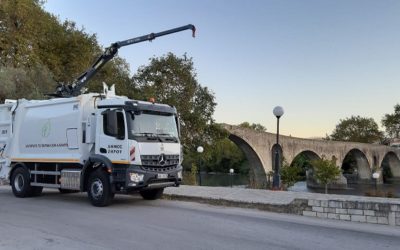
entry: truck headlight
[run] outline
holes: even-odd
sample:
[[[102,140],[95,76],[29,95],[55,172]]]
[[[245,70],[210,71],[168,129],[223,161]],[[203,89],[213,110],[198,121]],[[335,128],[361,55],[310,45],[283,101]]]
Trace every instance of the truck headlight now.
[[[142,174],[134,173],[130,173],[130,180],[133,182],[138,182],[136,183],[143,181],[144,175]]]
[[[182,171],[180,171],[177,173],[177,177],[180,179],[182,179]]]

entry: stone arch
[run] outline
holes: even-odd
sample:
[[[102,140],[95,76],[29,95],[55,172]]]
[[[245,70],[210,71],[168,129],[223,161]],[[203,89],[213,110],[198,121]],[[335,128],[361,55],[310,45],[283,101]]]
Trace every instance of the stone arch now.
[[[291,167],[292,166],[296,159],[297,158],[301,156],[301,155],[305,156],[308,160],[316,160],[321,158],[318,154],[311,150],[304,150],[296,154],[290,163]]]
[[[307,186],[310,187],[314,187],[319,185],[317,183],[313,176],[313,172],[312,165],[309,161],[321,159],[321,157],[315,152],[311,150],[303,150],[295,155],[289,165],[293,167],[296,163],[300,163],[301,165],[302,170],[303,170],[300,175],[301,175],[302,179],[307,182]],[[305,157],[302,160],[301,157]],[[305,162],[300,162],[302,161],[307,161]]]
[[[345,156],[343,160],[341,168],[343,172],[343,174],[346,178],[348,182],[349,183],[363,181],[367,181],[371,180],[371,171],[370,164],[367,157],[366,156],[362,151],[356,148],[352,148],[354,149],[349,150]]]
[[[258,187],[266,187],[267,185],[267,176],[260,157],[250,144],[247,142],[242,138],[233,134],[229,134],[229,139],[237,145],[244,153],[249,163],[251,172],[250,174],[250,178],[254,178],[254,184]]]
[[[391,182],[395,177],[396,179],[400,178],[400,160],[396,154],[392,151],[386,153],[381,162],[380,167],[382,174],[383,182]]]

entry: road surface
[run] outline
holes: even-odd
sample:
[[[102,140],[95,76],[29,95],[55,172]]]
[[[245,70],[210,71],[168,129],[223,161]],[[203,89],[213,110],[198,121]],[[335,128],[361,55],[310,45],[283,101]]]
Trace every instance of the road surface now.
[[[144,201],[138,196],[129,196],[117,195],[113,205],[109,207],[99,208],[90,205],[85,194],[61,194],[52,190],[44,190],[43,196],[32,198],[15,198],[8,187],[0,187],[0,249],[148,249],[252,249],[400,249],[400,229],[396,227],[355,223],[271,213],[249,209],[219,207],[196,203],[164,200]]]

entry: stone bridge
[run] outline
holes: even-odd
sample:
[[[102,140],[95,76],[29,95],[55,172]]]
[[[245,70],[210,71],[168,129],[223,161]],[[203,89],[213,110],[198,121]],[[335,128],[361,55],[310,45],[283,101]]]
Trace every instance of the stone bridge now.
[[[355,161],[356,167],[355,172],[357,181],[370,181],[373,170],[383,173],[390,172],[391,177],[396,178],[400,178],[400,149],[383,145],[375,144],[344,142],[297,138],[289,136],[279,135],[279,143],[282,149],[281,153],[288,164],[292,164],[296,156],[302,155],[311,160],[321,158],[334,159],[339,168],[343,168],[343,161],[351,155]],[[223,124],[223,127],[228,130],[230,134],[229,139],[242,149],[248,160],[252,171],[254,180],[257,185],[265,185],[268,173],[273,170],[276,141],[276,134],[265,132],[259,132],[233,125]],[[383,182],[384,174],[381,174],[379,182]]]

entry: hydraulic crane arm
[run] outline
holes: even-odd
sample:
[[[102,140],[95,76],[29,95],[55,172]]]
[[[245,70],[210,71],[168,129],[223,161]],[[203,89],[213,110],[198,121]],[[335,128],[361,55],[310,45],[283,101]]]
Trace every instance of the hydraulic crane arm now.
[[[110,47],[106,48],[103,54],[95,61],[91,67],[82,74],[71,84],[65,85],[61,84],[57,87],[56,92],[53,96],[61,97],[65,97],[78,96],[81,92],[82,88],[84,88],[89,80],[109,61],[114,58],[119,48],[141,42],[147,41],[151,41],[158,37],[190,29],[192,30],[192,36],[195,37],[195,30],[196,30],[194,25],[189,24],[189,25],[184,26],[164,31],[157,33],[151,33],[147,35],[142,36],[126,40],[113,43]]]

